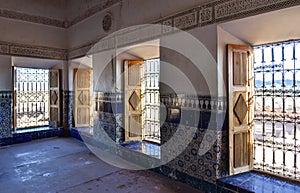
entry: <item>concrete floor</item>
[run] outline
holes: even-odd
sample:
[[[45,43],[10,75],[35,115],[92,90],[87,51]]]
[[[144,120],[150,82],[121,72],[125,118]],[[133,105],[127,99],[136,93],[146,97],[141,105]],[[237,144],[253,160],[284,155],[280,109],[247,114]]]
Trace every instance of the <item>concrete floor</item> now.
[[[86,193],[103,193],[107,192],[120,193],[179,193],[183,192],[188,193],[200,193],[201,191],[192,188],[186,185],[150,171],[133,171],[121,169],[107,164],[95,156],[85,147],[84,143],[72,138],[50,138],[48,139],[38,140],[27,143],[0,148],[0,192],[7,193],[22,193],[26,192],[31,193],[61,192],[64,193],[75,193],[79,192]]]

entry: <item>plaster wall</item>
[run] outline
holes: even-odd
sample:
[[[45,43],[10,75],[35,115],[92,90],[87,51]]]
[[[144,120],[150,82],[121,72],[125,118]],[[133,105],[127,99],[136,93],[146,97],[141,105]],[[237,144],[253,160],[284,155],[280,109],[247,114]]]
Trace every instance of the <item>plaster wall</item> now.
[[[2,18],[0,16],[0,35],[1,33],[0,41],[4,42],[8,42],[20,44],[40,46],[46,47],[61,48],[66,48],[67,42],[66,34],[65,29],[44,25],[27,22],[17,20]]]
[[[11,65],[12,65],[11,61],[11,57],[10,56],[0,55],[0,87],[0,91],[12,91],[12,69]]]

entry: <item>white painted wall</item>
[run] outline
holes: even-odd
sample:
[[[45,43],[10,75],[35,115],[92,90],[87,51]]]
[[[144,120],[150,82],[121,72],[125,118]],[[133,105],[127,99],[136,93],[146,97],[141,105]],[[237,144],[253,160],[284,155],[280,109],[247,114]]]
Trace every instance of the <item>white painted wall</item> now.
[[[0,18],[0,41],[16,43],[32,45],[51,47],[58,48],[66,48],[67,44],[67,40],[66,33],[65,29],[61,28],[26,22],[10,19]]]
[[[114,67],[115,65],[113,64],[112,57],[115,55],[113,50],[103,52],[99,53],[93,55],[93,79],[94,91],[109,92],[115,92],[115,72]]]
[[[122,17],[121,12],[121,7],[120,5],[112,7],[108,10],[105,10],[96,14],[81,22],[75,25],[74,25],[67,29],[68,43],[68,47],[71,48],[77,47],[85,44],[90,42],[94,42],[95,40],[100,39],[99,40],[108,35],[113,31],[114,31],[120,28],[120,18]],[[112,27],[110,32],[105,32],[102,27],[102,21],[104,17],[110,11],[113,15],[114,21],[113,19]]]
[[[270,12],[263,14],[258,15],[237,20],[227,22],[220,24],[222,28],[240,39],[252,45],[257,45],[271,43],[281,41],[286,41],[292,39],[300,39],[300,25],[298,25],[300,22],[300,6],[296,6],[294,7],[288,8]]]
[[[160,81],[163,83],[161,87],[161,93],[166,94],[170,91],[168,87],[162,87],[165,85],[171,86],[178,93],[208,95],[216,96],[217,92],[217,65],[216,61],[217,45],[217,30],[216,25],[212,25],[194,29],[189,31],[191,37],[176,37],[177,34],[161,38],[161,46],[168,45],[173,47],[168,49],[161,47],[161,72]]]
[[[11,61],[11,57],[9,56],[4,55],[0,55],[0,87],[0,91],[12,91],[13,87],[12,86],[12,72]]]

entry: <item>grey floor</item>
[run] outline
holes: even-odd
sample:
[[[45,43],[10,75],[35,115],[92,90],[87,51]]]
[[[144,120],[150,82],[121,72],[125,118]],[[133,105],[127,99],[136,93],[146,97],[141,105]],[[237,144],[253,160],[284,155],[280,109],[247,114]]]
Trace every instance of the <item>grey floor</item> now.
[[[179,182],[170,179],[166,177],[150,171],[133,171],[121,169],[107,164],[95,156],[85,147],[84,143],[72,138],[49,138],[11,146],[0,148],[0,193],[21,193],[25,192],[32,193],[38,192],[39,193],[53,192],[72,193],[80,192],[85,193],[104,193],[108,192],[119,193],[182,193],[196,193],[201,192]]]

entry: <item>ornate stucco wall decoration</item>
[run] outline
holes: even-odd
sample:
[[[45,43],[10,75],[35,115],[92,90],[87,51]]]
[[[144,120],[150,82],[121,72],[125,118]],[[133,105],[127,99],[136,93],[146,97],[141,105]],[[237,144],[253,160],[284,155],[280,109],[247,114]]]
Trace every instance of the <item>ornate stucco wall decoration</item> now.
[[[102,21],[102,27],[105,32],[111,31],[110,30],[112,26],[113,20],[113,19],[111,14],[109,13],[107,13],[104,17]]]
[[[37,57],[42,58],[57,59],[66,60],[67,58],[67,51],[66,49],[62,49],[46,47],[37,46],[29,45],[17,44],[4,42],[0,42],[0,54],[11,55],[18,56],[22,56]]]
[[[176,27],[182,30],[188,30],[199,27],[221,22],[233,20],[246,17],[260,14],[272,11],[290,7],[300,5],[300,1],[294,0],[213,0],[206,4],[200,5],[185,11],[168,16],[164,18],[154,19],[153,24],[162,24],[164,26]],[[137,34],[132,33],[128,33],[121,36],[117,38],[118,45],[124,45],[129,44],[135,42],[131,40],[135,39]],[[84,55],[86,50],[86,44],[85,44],[69,50],[69,58],[73,58],[75,57]],[[165,33],[171,33],[170,28],[163,27],[162,32]],[[94,44],[100,40],[98,39],[89,43]],[[140,38],[143,37],[139,34],[138,34]],[[114,0],[115,2],[120,1],[118,0]]]
[[[253,10],[268,6],[287,1],[285,0],[252,0],[248,1],[242,0],[231,0],[223,3],[221,3],[215,6],[215,18],[217,19],[221,18],[226,17],[244,12]]]
[[[180,15],[174,18],[174,27],[181,29],[185,29],[197,26],[197,12],[195,11],[190,11],[192,12],[182,15]]]

